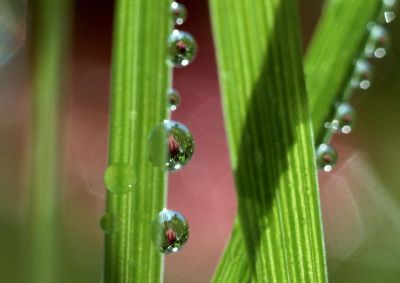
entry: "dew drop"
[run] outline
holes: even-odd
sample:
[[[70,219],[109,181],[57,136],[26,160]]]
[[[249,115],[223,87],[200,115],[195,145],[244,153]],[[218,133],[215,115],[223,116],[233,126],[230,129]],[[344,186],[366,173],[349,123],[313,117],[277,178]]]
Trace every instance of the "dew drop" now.
[[[180,103],[180,95],[178,91],[174,89],[170,88],[172,89],[169,89],[167,99],[168,97],[168,104],[169,108],[171,111],[175,111],[178,107]]]
[[[100,221],[100,226],[105,234],[111,234],[115,229],[115,219],[114,215],[110,213],[105,213],[107,214],[104,214]]]
[[[177,30],[175,29],[170,36],[168,40],[168,45],[170,60],[173,66],[178,67],[184,67],[190,64],[194,59],[196,55],[197,51],[197,44],[195,40],[190,33],[183,31]]]
[[[159,247],[161,252],[166,254],[178,252],[184,246],[187,241],[189,237],[189,226],[187,221],[183,215],[176,211],[167,209],[163,209],[158,215],[156,219],[153,222],[153,227],[155,243]]]
[[[175,24],[178,25],[182,25],[186,20],[187,16],[187,12],[186,7],[182,4],[175,1],[174,0],[171,4],[171,10]]]
[[[118,194],[122,194],[127,193],[133,190],[137,183],[137,179],[133,167],[127,164],[111,164],[105,171],[104,179],[106,188],[112,193]]]
[[[331,124],[331,130],[332,130],[337,133],[349,134],[352,131],[356,114],[355,111],[352,106],[347,103],[343,103],[338,106],[338,107],[334,118]]]
[[[390,37],[388,32],[385,28],[380,25],[374,24],[370,29],[370,35],[365,48],[365,56],[368,58],[375,58],[380,59],[386,56],[387,53],[390,47]]]
[[[355,69],[351,79],[351,84],[353,88],[365,90],[369,89],[372,83],[373,75],[373,66],[365,60],[364,59],[360,59],[356,62],[355,67]]]
[[[397,0],[383,0],[382,12],[380,17],[379,20],[380,23],[386,23],[388,24],[394,21],[396,17],[397,5]]]
[[[394,21],[396,17],[396,13],[392,11],[385,11],[383,15],[384,15],[384,18],[386,23],[390,23]]]
[[[188,128],[182,124],[182,123],[170,120],[165,120],[162,124],[154,128],[151,133],[149,139],[150,159],[155,166],[165,168],[170,171],[174,171],[179,169],[186,165],[193,155],[194,149],[194,140]],[[165,149],[166,155],[156,149],[161,147]]]
[[[337,159],[337,153],[335,149],[331,146],[327,144],[322,144],[320,145],[319,145],[316,151],[317,165],[318,169],[320,169],[326,172],[330,172],[333,168],[336,163]]]

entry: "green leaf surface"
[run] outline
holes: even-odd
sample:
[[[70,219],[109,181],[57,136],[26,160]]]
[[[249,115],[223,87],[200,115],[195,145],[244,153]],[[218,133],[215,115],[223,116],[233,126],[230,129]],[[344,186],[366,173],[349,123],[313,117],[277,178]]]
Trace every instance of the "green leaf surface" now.
[[[328,1],[322,15],[308,52],[305,62],[306,80],[311,106],[312,120],[314,127],[314,135],[317,141],[325,135],[323,124],[332,114],[334,102],[344,89],[350,78],[350,74],[353,68],[354,59],[358,56],[364,46],[367,34],[366,27],[368,22],[374,19],[379,9],[380,0],[372,0],[367,3],[363,0],[348,1],[344,0]],[[242,230],[237,220],[232,231],[231,238],[226,246],[225,251],[214,277],[214,282],[237,282],[235,278],[242,278],[241,282],[246,282],[251,280],[248,263]],[[230,260],[234,254],[235,261]],[[236,270],[234,266],[241,266]]]
[[[106,227],[104,282],[114,283],[119,282],[129,282],[154,283],[161,282],[163,266],[161,253],[153,241],[150,225],[165,205],[166,197],[166,169],[154,167],[149,158],[149,152],[159,151],[160,155],[164,154],[163,149],[157,146],[149,148],[148,138],[153,128],[161,123],[167,116],[166,94],[171,78],[171,69],[167,63],[167,39],[172,27],[169,1],[149,0],[117,0],[116,5],[114,36],[110,123],[109,165],[118,168],[123,167],[122,173],[117,173],[109,181],[117,187],[121,184],[134,184],[133,189],[125,194],[107,192],[107,217],[102,221]]]
[[[240,227],[244,239],[238,242],[234,234],[229,247],[233,249],[240,243],[244,244],[249,258],[248,267],[254,282],[324,282],[326,277],[323,241],[311,124],[307,105],[300,45],[298,14],[295,0],[260,1],[247,1],[210,0],[222,92],[225,119],[231,158],[238,196]],[[214,282],[237,282],[235,278],[218,271]],[[226,256],[231,256],[233,252],[227,251]]]

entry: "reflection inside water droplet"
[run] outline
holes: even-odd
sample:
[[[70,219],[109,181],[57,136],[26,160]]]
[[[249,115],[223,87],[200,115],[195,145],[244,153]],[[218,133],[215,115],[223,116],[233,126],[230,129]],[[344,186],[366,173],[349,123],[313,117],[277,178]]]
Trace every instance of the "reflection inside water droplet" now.
[[[168,45],[170,61],[174,67],[183,67],[189,65],[194,59],[196,55],[197,51],[197,44],[192,35],[186,32],[178,30],[174,30],[170,36],[168,40]]]
[[[156,245],[159,247],[161,252],[166,254],[178,252],[183,246],[187,241],[189,237],[189,226],[187,221],[183,215],[176,211],[171,210],[167,209],[163,209],[154,221],[153,224],[154,237]]]
[[[118,194],[122,194],[127,193],[133,190],[137,184],[137,180],[134,168],[127,164],[111,164],[105,171],[104,179],[106,188],[112,193]]]
[[[335,164],[336,164],[337,158],[337,153],[335,149],[331,146],[327,144],[323,144],[319,145],[316,151],[317,165],[318,169],[320,169],[326,172],[328,172],[332,171]]]
[[[170,90],[169,88],[167,99],[168,97],[168,102],[169,108],[171,111],[175,111],[178,107],[180,103],[180,95],[178,91],[172,88]]]
[[[186,20],[187,16],[187,12],[186,7],[182,4],[175,1],[174,0],[171,4],[171,11],[176,25],[182,25]]]
[[[170,120],[165,120],[162,124],[154,128],[151,133],[149,140],[149,151],[150,159],[155,166],[167,168],[170,171],[174,171],[179,169],[186,165],[192,157],[194,150],[194,140],[188,128],[181,123]]]

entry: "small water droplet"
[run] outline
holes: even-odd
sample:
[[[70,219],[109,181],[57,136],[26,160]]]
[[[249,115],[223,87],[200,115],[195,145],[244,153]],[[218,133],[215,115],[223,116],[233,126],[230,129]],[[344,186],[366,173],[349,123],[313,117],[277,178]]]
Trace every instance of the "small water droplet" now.
[[[331,146],[327,144],[322,144],[320,145],[319,145],[316,151],[317,165],[318,169],[320,169],[326,172],[330,172],[333,168],[336,163],[337,159],[337,153],[335,149]]]
[[[338,133],[348,134],[352,131],[356,114],[355,111],[352,106],[347,103],[341,103],[337,108],[335,116],[332,122],[331,121],[331,125],[330,129],[335,132]]]
[[[390,37],[388,32],[385,28],[380,25],[376,24],[374,24],[370,29],[370,35],[365,48],[365,56],[368,58],[375,58],[380,59],[386,56],[387,53],[390,47]]]
[[[193,155],[194,149],[194,140],[188,128],[181,123],[171,120],[165,120],[162,124],[154,128],[151,133],[149,140],[150,158],[154,165],[167,168],[170,171],[174,171],[179,169],[186,165]],[[161,152],[155,149],[160,147],[160,143],[166,151],[165,155]]]
[[[189,226],[187,221],[183,215],[176,211],[167,209],[163,209],[158,215],[153,224],[154,237],[156,245],[159,247],[161,252],[166,254],[178,252],[184,245],[187,241],[189,237]]]
[[[107,234],[111,234],[115,229],[115,223],[116,221],[114,215],[110,213],[105,213],[107,214],[104,214],[100,221],[100,226],[104,233]]]
[[[178,91],[174,89],[170,88],[172,89],[169,89],[167,99],[168,97],[168,102],[169,108],[171,111],[175,111],[178,107],[180,103],[180,95]]]
[[[196,55],[197,51],[197,44],[191,34],[187,32],[178,30],[175,29],[170,36],[168,40],[168,47],[169,49],[170,61],[174,67],[184,67],[190,64],[194,59]]]
[[[394,21],[396,17],[397,5],[397,1],[395,0],[383,0],[382,12],[380,17],[379,18],[379,22],[382,23],[386,23],[388,24]]]
[[[385,13],[384,11],[384,16],[386,23],[390,23],[395,20],[396,16],[396,13],[392,11],[386,11]]]
[[[112,193],[118,194],[122,194],[127,193],[133,190],[137,183],[137,179],[133,167],[127,164],[111,164],[105,171],[104,179],[106,188]]]
[[[171,10],[175,24],[178,25],[182,25],[186,20],[187,16],[187,12],[186,7],[182,4],[175,1],[174,0],[171,4]]]
[[[355,65],[355,69],[351,79],[351,86],[357,89],[367,90],[371,86],[373,77],[373,66],[363,59],[359,59],[356,63]]]

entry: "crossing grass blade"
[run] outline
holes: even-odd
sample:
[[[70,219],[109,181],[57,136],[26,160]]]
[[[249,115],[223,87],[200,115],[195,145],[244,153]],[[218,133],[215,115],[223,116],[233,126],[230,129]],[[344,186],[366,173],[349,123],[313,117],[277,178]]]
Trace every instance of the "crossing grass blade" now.
[[[232,167],[235,179],[239,206],[239,217],[234,232],[244,235],[241,241],[232,236],[229,249],[236,249],[240,243],[245,247],[248,259],[248,269],[239,268],[251,275],[254,282],[326,282],[326,275],[322,228],[311,125],[306,95],[300,46],[298,11],[296,1],[288,0],[264,1],[260,0],[248,1],[210,0],[224,110]],[[236,282],[238,277],[234,278],[219,269],[213,282]],[[224,269],[228,261],[237,265],[236,261],[224,258],[222,264]],[[224,256],[232,258],[233,251],[227,250]],[[238,272],[231,272],[236,276]]]
[[[329,120],[333,114],[334,108],[334,103],[349,82],[354,66],[355,61],[360,55],[366,43],[368,33],[367,28],[368,23],[376,18],[381,8],[381,0],[371,0],[367,1],[357,0],[352,1],[340,0],[330,0],[325,8],[324,12],[312,40],[305,59],[305,71],[307,88],[316,142],[319,143],[322,139],[324,132],[324,123]]]
[[[372,0],[367,4],[362,0],[349,1],[343,0],[330,0],[326,5],[309,48],[305,61],[306,81],[313,125],[316,142],[323,137],[325,131],[323,127],[324,121],[332,115],[332,106],[347,82],[354,63],[354,58],[358,56],[364,46],[367,34],[366,27],[368,23],[375,18],[380,8],[380,1]],[[231,237],[225,249],[224,254],[214,276],[213,282],[236,282],[237,278],[241,278],[241,282],[248,282],[254,277],[250,272],[251,268],[246,252],[242,228],[237,218],[235,222]],[[322,276],[321,281],[326,279]]]

